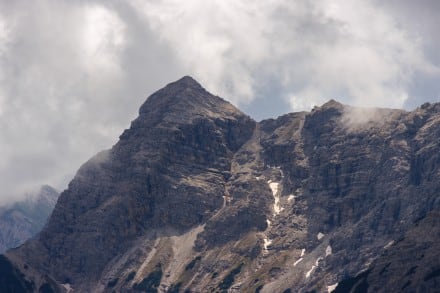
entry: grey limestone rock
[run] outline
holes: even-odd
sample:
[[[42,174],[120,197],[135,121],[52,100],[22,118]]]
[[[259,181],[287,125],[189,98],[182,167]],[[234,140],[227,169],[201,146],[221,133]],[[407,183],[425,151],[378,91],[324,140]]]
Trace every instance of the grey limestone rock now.
[[[358,109],[343,105],[333,100],[308,112],[292,113],[257,123],[224,100],[210,94],[191,77],[185,77],[152,94],[140,108],[139,116],[121,136],[119,142],[109,150],[100,153],[83,165],[60,198],[48,224],[37,238],[6,254],[7,259],[22,276],[18,283],[34,282],[35,288],[44,284],[66,291],[125,292],[324,292],[356,286],[370,291],[433,290],[439,285],[438,254],[431,248],[439,239],[438,233],[419,243],[416,238],[439,228],[434,216],[439,209],[440,171],[440,104],[426,104],[411,112],[388,109]],[[413,277],[401,276],[407,267]],[[399,261],[409,264],[398,269]],[[422,253],[432,257],[419,260]],[[389,264],[387,274],[379,274]]]

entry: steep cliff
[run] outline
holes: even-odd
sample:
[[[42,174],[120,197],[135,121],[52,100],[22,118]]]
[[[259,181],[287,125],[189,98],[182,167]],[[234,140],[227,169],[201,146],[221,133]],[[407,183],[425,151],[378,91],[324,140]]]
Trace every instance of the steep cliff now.
[[[3,266],[12,268],[18,284],[29,284],[33,291],[44,286],[53,290],[109,292],[286,292],[327,291],[355,288],[374,290],[427,290],[436,288],[439,281],[438,267],[440,260],[430,247],[438,238],[438,233],[419,245],[415,243],[414,236],[439,226],[431,217],[439,208],[440,172],[440,104],[426,104],[412,112],[386,109],[356,109],[331,101],[309,112],[293,113],[257,123],[224,100],[208,93],[191,77],[185,77],[150,96],[140,109],[139,116],[122,135],[114,147],[97,155],[81,167],[66,191],[62,193],[48,224],[38,237],[7,253]],[[400,284],[402,269],[390,269],[388,277],[379,277],[384,262],[396,264],[400,261],[430,266],[416,274],[409,285]],[[417,257],[399,256],[409,246],[434,257],[420,262]],[[9,284],[0,278],[0,288]]]

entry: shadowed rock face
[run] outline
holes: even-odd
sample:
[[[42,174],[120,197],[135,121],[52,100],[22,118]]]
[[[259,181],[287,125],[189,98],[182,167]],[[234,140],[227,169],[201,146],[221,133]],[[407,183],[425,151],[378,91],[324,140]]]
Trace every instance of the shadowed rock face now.
[[[440,214],[438,210],[434,210],[424,217],[418,220],[414,224],[401,238],[396,241],[391,243],[387,248],[374,262],[366,271],[354,277],[347,278],[340,283],[334,292],[362,292],[362,290],[368,290],[372,292],[384,291],[385,292],[414,292],[418,291],[425,292],[432,292],[440,286],[440,266],[439,262],[440,256],[440,243],[438,238],[440,234]]]
[[[357,287],[369,290],[401,290],[400,277],[402,270],[391,269],[386,281],[380,273],[384,263],[412,262],[412,257],[402,258],[397,252],[410,250],[432,255],[432,259],[422,261],[431,268],[419,271],[405,288],[413,290],[436,288],[439,276],[436,270],[440,261],[429,245],[438,240],[438,234],[415,243],[414,237],[439,226],[432,218],[432,212],[439,209],[440,171],[440,105],[425,105],[412,112],[382,109],[359,110],[331,101],[309,112],[293,113],[257,123],[225,101],[208,93],[191,77],[185,77],[150,96],[140,109],[139,116],[111,150],[100,153],[83,165],[60,198],[48,224],[38,237],[6,255],[14,268],[14,276],[19,276],[18,284],[32,283],[36,288],[45,284],[55,290],[62,290],[61,285],[81,291],[112,292],[152,291],[167,292],[247,291],[251,292],[316,291]],[[353,119],[353,113],[366,117]],[[414,267],[423,265],[414,259]]]

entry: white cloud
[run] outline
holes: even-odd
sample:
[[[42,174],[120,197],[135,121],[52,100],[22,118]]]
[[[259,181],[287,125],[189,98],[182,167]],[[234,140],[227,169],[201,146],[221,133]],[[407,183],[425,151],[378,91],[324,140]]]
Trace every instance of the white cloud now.
[[[97,73],[101,71],[114,73],[119,71],[119,61],[118,54],[120,54],[125,44],[125,25],[117,14],[102,6],[95,4],[93,5],[86,5],[84,8],[84,21],[80,33],[80,40],[79,44],[83,50],[83,61],[88,68]]]
[[[333,0],[319,1],[209,1],[193,0],[184,2],[175,0],[151,1],[140,1],[132,0],[132,4],[144,14],[145,20],[162,39],[167,42],[188,70],[195,73],[208,88],[227,97],[237,104],[249,103],[255,96],[257,86],[269,76],[281,82],[281,87],[293,110],[309,108],[312,103],[320,104],[333,97],[353,105],[364,106],[402,107],[408,96],[408,89],[415,72],[439,72],[437,68],[426,60],[420,42],[412,38],[398,26],[393,17],[385,12],[371,1],[338,1]]]
[[[65,1],[61,0],[13,1],[0,0],[0,140],[2,191],[0,203],[18,195],[28,188],[47,183],[62,189],[81,163],[99,150],[110,147],[135,115],[139,106],[150,93],[169,82],[187,74],[193,75],[209,90],[241,106],[262,101],[264,106],[255,107],[258,115],[266,117],[271,105],[284,112],[307,109],[333,98],[354,105],[401,107],[411,96],[410,88],[415,81],[425,94],[431,88],[435,90],[434,97],[438,99],[438,83],[431,82],[431,87],[423,86],[427,77],[440,76],[437,66],[424,55],[428,39],[431,55],[439,52],[435,34],[421,36],[409,29],[415,21],[403,22],[409,17],[396,18],[392,9],[385,9],[374,0],[337,1],[285,0],[219,0],[207,1],[195,0]],[[437,13],[431,13],[433,31],[437,30]],[[291,105],[289,109],[282,109],[283,102]]]
[[[119,121],[112,122],[110,117],[116,110],[109,109],[99,112],[106,104],[111,108],[113,103],[106,98],[113,99],[112,92],[117,92],[123,74],[119,66],[119,55],[124,45],[123,32],[124,26],[115,13],[97,5],[78,6],[62,2],[38,1],[26,4],[29,10],[23,9],[22,2],[18,1],[4,7],[2,16],[9,30],[7,44],[0,56],[0,142],[0,151],[3,157],[0,166],[0,176],[2,180],[2,194],[0,194],[0,204],[46,183],[54,185],[59,188],[64,188],[67,177],[71,177],[82,162],[101,149],[109,147],[123,128]]]
[[[417,71],[432,72],[438,70],[424,59],[422,47],[417,41],[412,39],[394,23],[392,17],[384,13],[367,1],[324,1],[325,5],[316,8],[322,22],[326,24],[327,28],[333,31],[333,37],[329,39],[316,39],[310,44],[303,44],[304,51],[308,48],[307,61],[302,63],[298,70],[305,73],[304,82],[290,98],[292,108],[296,109],[296,105],[306,103],[312,99],[318,105],[333,97],[356,106],[402,107],[408,96],[407,92],[413,76]],[[297,74],[292,72],[292,77]]]
[[[6,49],[6,47],[9,35],[9,30],[6,24],[6,22],[1,16],[0,19],[0,56]]]
[[[0,66],[4,65],[3,64],[2,60],[5,53],[6,52],[9,39],[9,33],[10,35],[9,29],[7,26],[6,22],[2,16],[0,14]],[[0,87],[0,117],[1,117],[4,111],[5,105],[4,106],[5,100],[5,96],[3,92],[2,91],[2,87]],[[0,82],[4,79],[3,74],[4,74],[0,69]]]
[[[268,12],[272,11],[271,1],[204,1],[192,0],[183,2],[175,0],[157,1],[140,1],[132,0],[132,4],[143,13],[146,23],[161,37],[163,41],[168,43],[180,61],[188,71],[193,73],[207,88],[237,103],[246,103],[253,99],[254,93],[254,72],[261,63],[266,59],[269,52],[270,46],[266,39],[266,26],[268,22]]]

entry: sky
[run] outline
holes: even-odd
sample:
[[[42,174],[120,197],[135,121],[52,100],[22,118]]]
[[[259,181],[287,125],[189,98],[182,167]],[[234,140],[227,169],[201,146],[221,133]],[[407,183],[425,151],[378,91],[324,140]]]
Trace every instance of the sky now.
[[[410,110],[425,102],[440,102],[440,17],[440,1],[434,0],[216,0],[128,0],[124,1],[24,0],[0,0],[0,163],[0,205],[17,199],[46,183],[62,191],[83,162],[101,150],[110,148],[137,115],[138,108],[150,94],[184,75],[191,75],[209,91],[226,99],[257,120],[278,116],[293,111],[308,110],[331,99],[354,106],[403,108]]]

